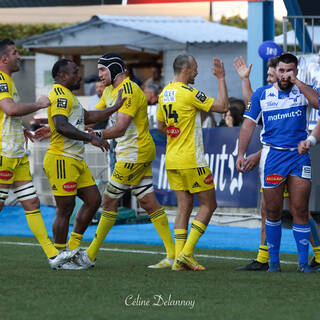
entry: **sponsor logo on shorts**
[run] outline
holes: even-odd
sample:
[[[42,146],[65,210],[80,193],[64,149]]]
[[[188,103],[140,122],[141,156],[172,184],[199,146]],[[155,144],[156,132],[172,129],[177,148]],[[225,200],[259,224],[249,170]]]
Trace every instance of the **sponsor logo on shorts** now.
[[[299,243],[305,246],[307,246],[309,244],[309,240],[305,239],[303,239],[299,241]]]
[[[213,184],[213,177],[211,172],[204,180],[204,183],[208,185]]]
[[[311,166],[303,166],[302,169],[302,178],[309,179],[311,179],[311,175],[312,169],[311,171]]]
[[[180,135],[180,129],[174,126],[175,125],[169,125],[171,126],[167,127],[167,135],[171,137],[172,138],[176,137]]]
[[[0,179],[3,180],[10,180],[12,178],[13,174],[14,173],[8,170],[2,170],[4,171],[0,171]]]
[[[280,183],[284,180],[284,177],[278,174],[271,174],[266,177],[266,182],[270,184],[276,185]]]
[[[77,183],[75,182],[69,182],[65,183],[62,187],[65,191],[70,192],[71,192],[75,191],[77,187]]]

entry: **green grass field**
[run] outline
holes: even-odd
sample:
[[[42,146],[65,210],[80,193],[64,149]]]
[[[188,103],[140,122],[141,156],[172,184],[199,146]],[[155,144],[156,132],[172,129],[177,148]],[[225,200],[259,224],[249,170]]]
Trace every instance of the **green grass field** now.
[[[0,290],[1,294],[0,305],[0,320],[8,320],[34,319],[32,320],[83,319],[164,319],[212,319],[216,320],[241,319],[261,319],[284,320],[319,319],[318,298],[319,294],[320,274],[297,274],[296,269],[296,255],[284,254],[280,258],[286,262],[282,264],[282,274],[269,274],[265,272],[237,272],[233,270],[256,256],[254,252],[223,250],[197,250],[199,262],[207,267],[207,271],[203,272],[160,270],[147,269],[146,266],[156,262],[162,258],[162,247],[157,246],[105,243],[98,256],[96,267],[89,270],[71,271],[57,271],[51,270],[39,246],[22,244],[35,244],[34,238],[8,237],[0,237]],[[179,302],[181,306],[172,306]]]

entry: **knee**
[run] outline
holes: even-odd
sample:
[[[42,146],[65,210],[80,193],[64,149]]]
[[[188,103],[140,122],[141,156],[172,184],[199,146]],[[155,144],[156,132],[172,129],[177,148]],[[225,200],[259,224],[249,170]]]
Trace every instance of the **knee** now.
[[[74,209],[75,205],[75,201],[69,201],[69,202],[62,204],[57,205],[57,210],[56,214],[59,216],[68,217],[71,215]]]
[[[40,208],[40,201],[38,197],[34,197],[34,198],[27,200],[21,202],[25,210],[35,210],[39,208]]]
[[[91,207],[98,208],[100,207],[101,203],[101,197],[100,193],[97,193],[95,194],[88,199],[87,198],[86,204]]]

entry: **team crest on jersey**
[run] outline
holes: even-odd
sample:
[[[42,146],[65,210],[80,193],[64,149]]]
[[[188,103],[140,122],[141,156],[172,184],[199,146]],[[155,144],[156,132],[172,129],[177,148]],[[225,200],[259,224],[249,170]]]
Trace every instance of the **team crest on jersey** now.
[[[245,108],[246,111],[250,111],[252,104],[251,100],[250,100]]]
[[[66,109],[67,107],[67,99],[63,98],[58,98],[57,101],[57,108],[62,108]]]
[[[204,183],[208,185],[213,184],[213,177],[211,172],[204,180]]]
[[[7,92],[9,92],[8,84],[6,83],[0,83],[0,93]]]
[[[204,95],[206,94],[200,91],[198,91],[197,95],[196,93],[196,97],[200,102],[204,103],[206,101],[207,97],[208,96]]]
[[[278,174],[271,174],[266,177],[266,182],[270,184],[276,185],[281,183],[284,179],[284,177]]]
[[[180,134],[180,129],[174,126],[175,125],[169,125],[171,126],[167,127],[167,135],[171,137],[172,138],[178,137]]]
[[[4,171],[0,171],[0,180],[10,180],[12,178],[13,174],[14,173],[8,170],[2,170]]]
[[[71,192],[75,191],[77,187],[77,183],[75,182],[69,182],[65,183],[62,187],[65,191],[70,192]]]

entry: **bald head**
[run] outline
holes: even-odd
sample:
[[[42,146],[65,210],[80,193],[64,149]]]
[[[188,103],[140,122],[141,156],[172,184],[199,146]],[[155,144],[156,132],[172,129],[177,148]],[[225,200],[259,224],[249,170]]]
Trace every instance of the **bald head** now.
[[[193,61],[195,60],[193,56],[184,54],[185,55],[178,55],[175,59],[173,64],[173,68],[174,72],[175,75],[180,74],[183,68],[186,67],[188,68],[191,67]]]

